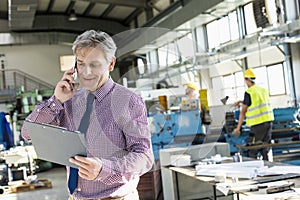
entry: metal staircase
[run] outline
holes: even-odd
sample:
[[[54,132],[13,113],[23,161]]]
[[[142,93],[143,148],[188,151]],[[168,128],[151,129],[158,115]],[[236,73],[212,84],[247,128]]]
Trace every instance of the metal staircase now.
[[[54,86],[42,80],[22,71],[18,69],[8,69],[4,70],[0,70],[0,103],[8,102],[12,102],[16,100],[16,96],[18,92],[28,92],[36,90],[49,90],[54,89]]]

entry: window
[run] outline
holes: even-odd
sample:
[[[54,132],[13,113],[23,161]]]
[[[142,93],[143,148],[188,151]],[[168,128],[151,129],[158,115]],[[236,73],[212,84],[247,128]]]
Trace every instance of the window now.
[[[224,92],[225,96],[226,96],[230,97],[227,102],[228,103],[234,103],[236,95],[235,84],[234,76],[232,75],[228,75],[223,77],[224,88]]]
[[[244,93],[246,89],[245,84],[243,72],[238,72],[234,74],[235,79],[236,93],[236,100],[242,100],[244,97]]]
[[[256,84],[269,90],[271,96],[278,95],[282,95],[287,93],[285,75],[283,68],[283,63],[255,68],[252,68],[256,76]],[[235,73],[231,75],[226,75],[219,78],[213,78],[212,80],[214,91],[216,91],[222,95],[229,96],[227,103],[233,103],[239,100],[244,100],[244,94],[247,89],[244,78],[244,72],[240,71]]]
[[[256,79],[255,83],[260,86],[265,88],[269,90],[268,78],[267,71],[266,67],[264,66],[262,67],[255,68],[253,69],[255,76],[256,74]]]
[[[237,100],[241,100],[244,98],[244,94],[246,89],[245,84],[243,73],[244,72],[236,72],[235,74],[223,76],[223,88],[225,96],[229,96],[228,103],[233,103],[237,101]]]
[[[212,80],[212,84],[213,90],[211,91],[213,95],[216,95],[213,97],[217,99],[218,97],[219,94],[219,98],[223,98],[225,94],[223,94],[224,89],[223,91],[224,84],[222,78],[223,77],[213,77]],[[219,104],[222,102],[218,102]]]
[[[249,34],[256,32],[257,28],[254,16],[253,7],[253,3],[250,3],[244,6],[244,12],[246,28],[246,33]]]
[[[73,55],[69,55],[65,56],[60,56],[60,67],[61,71],[65,71],[70,69],[74,66],[75,62],[75,56]]]
[[[220,45],[220,40],[218,26],[218,21],[216,20],[206,25],[208,41],[208,45],[210,49],[214,48]]]
[[[284,94],[286,93],[285,88],[285,82],[284,77],[283,68],[282,64],[277,64],[275,65],[274,65],[267,67],[268,76],[269,84],[269,89],[270,95],[277,95]]]
[[[193,34],[189,33],[188,34],[178,40],[177,43],[179,54],[181,56],[182,60],[185,60],[194,56],[195,54],[195,50],[194,48],[196,43],[193,40],[192,35]]]
[[[219,31],[218,31],[220,39],[220,42],[221,44],[230,41],[230,33],[229,20],[228,16],[226,16],[218,20],[218,25]]]
[[[137,66],[139,74],[142,75],[145,73],[145,65],[142,59],[140,58],[138,58],[137,61]]]
[[[235,11],[230,13],[229,13],[228,17],[229,17],[230,35],[230,39],[232,40],[235,40],[239,38],[239,29],[238,25],[237,12]]]
[[[253,70],[256,76],[256,84],[269,90],[270,96],[286,94],[286,82],[284,77],[285,77],[283,69],[283,65],[281,62],[280,64],[270,65],[271,66],[266,66],[255,68]]]
[[[229,40],[234,40],[239,38],[239,32],[237,15],[236,10],[228,14],[228,16],[225,16],[217,20],[211,22],[206,25],[207,34],[208,40],[208,45],[210,49],[214,48],[222,44],[231,41]]]
[[[158,52],[159,68],[161,69],[166,67],[167,63],[167,50],[165,46],[164,47],[158,48]]]
[[[277,8],[276,3],[274,0],[273,1],[267,0],[269,1],[265,1],[267,11],[268,15],[268,19],[270,20],[270,24],[276,24],[277,22],[277,12],[281,12],[280,11],[276,10],[280,8]]]
[[[160,48],[158,48],[158,54],[160,69],[162,69],[166,67],[167,66],[175,64],[179,59],[178,59],[179,57],[177,49],[174,43],[173,41],[173,43],[169,43],[166,45]],[[187,45],[186,43],[185,46]]]
[[[157,50],[154,50],[150,51],[147,55],[147,67],[150,73],[154,72],[158,70],[158,59]]]

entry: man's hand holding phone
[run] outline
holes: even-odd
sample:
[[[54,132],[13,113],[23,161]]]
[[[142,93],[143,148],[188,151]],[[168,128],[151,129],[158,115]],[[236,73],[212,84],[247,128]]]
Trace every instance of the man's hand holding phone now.
[[[79,87],[79,83],[75,82],[75,78],[77,77],[74,77],[76,73],[76,64],[75,67],[69,70],[65,71],[65,72],[61,80],[57,83],[54,93],[55,97],[62,103],[63,103],[68,100],[74,95],[76,91]]]

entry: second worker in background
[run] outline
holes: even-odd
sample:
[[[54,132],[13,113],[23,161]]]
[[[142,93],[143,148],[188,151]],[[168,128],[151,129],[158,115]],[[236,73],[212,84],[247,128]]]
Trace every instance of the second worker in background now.
[[[270,143],[271,140],[272,122],[274,118],[273,110],[270,104],[269,94],[268,90],[256,85],[255,82],[256,77],[254,73],[251,68],[250,68],[245,71],[244,76],[245,81],[248,88],[244,95],[244,101],[239,101],[235,103],[236,105],[242,102],[242,106],[239,117],[237,128],[234,128],[233,135],[239,136],[240,130],[242,126],[245,116],[246,118],[246,125],[250,126],[249,140],[252,144],[265,143]],[[261,153],[264,160],[268,160],[268,153],[271,148],[267,147],[262,149],[261,148]],[[260,149],[252,149],[248,151],[249,157],[256,158]]]

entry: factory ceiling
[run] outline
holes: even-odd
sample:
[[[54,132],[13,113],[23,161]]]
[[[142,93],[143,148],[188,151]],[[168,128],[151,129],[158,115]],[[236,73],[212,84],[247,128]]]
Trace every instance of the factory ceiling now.
[[[148,0],[0,0],[0,45],[31,44],[52,43],[68,44],[72,43],[76,35],[88,29],[102,30],[112,35],[123,38],[118,47],[126,47],[127,51],[121,52],[122,56],[127,53],[128,49],[133,50],[139,49],[150,43],[155,44],[154,46],[161,45],[161,41],[155,42],[158,38],[167,33],[171,30],[182,29],[188,30],[226,14],[240,5],[250,2],[252,0]],[[151,29],[146,29],[149,31],[140,31],[132,32],[132,28],[144,28],[147,27],[157,27],[161,28],[159,31]]]

